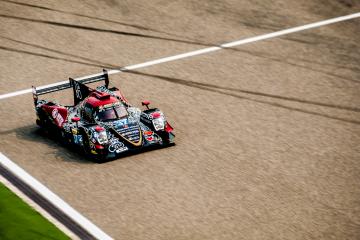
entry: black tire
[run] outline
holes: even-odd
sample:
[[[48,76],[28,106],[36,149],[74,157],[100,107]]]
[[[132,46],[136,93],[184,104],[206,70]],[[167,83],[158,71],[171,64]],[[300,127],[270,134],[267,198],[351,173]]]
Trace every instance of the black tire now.
[[[83,146],[83,150],[86,155],[90,155],[91,151],[89,142],[89,138],[87,134],[84,129],[81,128],[80,130],[80,134],[82,137]]]
[[[160,131],[162,132],[157,132],[157,133],[161,138],[163,142],[163,146],[169,146],[174,144],[175,143],[171,140],[172,136],[171,133],[165,132],[167,131]]]
[[[84,129],[80,129],[80,133],[82,137],[83,145],[83,150],[86,157],[97,163],[102,163],[106,161],[106,154],[99,154],[95,155],[91,153],[90,140],[87,133],[86,133]]]
[[[63,129],[58,129],[58,139],[61,145],[66,146],[67,146],[71,145],[71,141],[70,143],[68,135]]]

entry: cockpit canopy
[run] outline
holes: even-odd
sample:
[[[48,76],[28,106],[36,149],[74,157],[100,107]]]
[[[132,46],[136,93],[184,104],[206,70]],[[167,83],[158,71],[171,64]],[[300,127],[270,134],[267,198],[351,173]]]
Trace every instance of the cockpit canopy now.
[[[124,104],[117,98],[106,93],[97,92],[90,95],[85,101],[83,108],[82,115],[84,119],[90,122],[97,121],[108,121],[120,119],[127,116],[128,114],[127,110]]]
[[[127,116],[129,114],[128,113],[125,107],[122,103],[119,102],[115,104],[111,104],[111,106],[101,106],[97,108],[94,115],[95,119],[96,120],[101,121],[105,121],[116,120]]]

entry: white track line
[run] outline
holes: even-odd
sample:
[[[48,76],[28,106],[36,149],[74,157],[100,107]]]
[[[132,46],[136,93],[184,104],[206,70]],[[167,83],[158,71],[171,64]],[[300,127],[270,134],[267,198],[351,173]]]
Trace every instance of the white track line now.
[[[126,71],[133,70],[146,67],[163,63],[182,59],[204,54],[220,50],[225,48],[229,48],[250,43],[260,41],[277,37],[289,34],[306,30],[323,26],[352,19],[359,18],[360,16],[360,12],[348,15],[334,18],[305,25],[291,28],[257,36],[243,39],[236,41],[225,43],[218,46],[210,47],[197,50],[181,54],[154,60],[142,63],[124,67],[120,69],[109,70],[107,74],[114,74]],[[1,95],[0,96],[0,100],[24,94],[29,93],[33,90],[31,89],[27,89],[18,91]],[[68,82],[69,81],[63,81],[57,83],[41,86],[37,88],[39,89],[48,88],[46,87],[54,86]],[[93,75],[76,78],[75,80],[78,80],[92,76],[99,76],[104,73],[93,74]]]
[[[59,229],[65,234],[69,237],[74,240],[80,240],[80,238],[72,232],[60,222],[51,215],[40,206],[37,204],[30,198],[20,190],[16,187],[9,181],[7,179],[0,175],[0,182],[4,185],[32,208],[39,213],[45,218]]]
[[[68,204],[50,190],[45,186],[13,162],[0,152],[0,164],[33,189],[35,190],[50,202],[64,213],[71,218],[78,224],[85,229],[92,235],[97,239],[106,240],[111,240],[112,238],[91,222],[74,209]]]

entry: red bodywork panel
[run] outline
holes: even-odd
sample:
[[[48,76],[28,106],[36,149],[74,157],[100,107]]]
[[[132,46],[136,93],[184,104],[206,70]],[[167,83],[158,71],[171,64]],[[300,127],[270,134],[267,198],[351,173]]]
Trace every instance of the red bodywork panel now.
[[[165,131],[169,133],[173,131],[173,127],[167,122],[166,121],[165,130]]]
[[[106,93],[98,92],[94,92],[90,94],[91,95],[87,98],[86,102],[90,104],[95,108],[101,106],[118,102],[119,101],[117,98],[110,95]]]
[[[162,115],[158,112],[154,112],[150,114],[152,115],[151,116],[155,119],[160,117]]]
[[[49,114],[54,121],[55,123],[58,127],[62,127],[63,123],[66,122],[68,112],[66,108],[61,106],[56,106],[42,105],[43,109]]]

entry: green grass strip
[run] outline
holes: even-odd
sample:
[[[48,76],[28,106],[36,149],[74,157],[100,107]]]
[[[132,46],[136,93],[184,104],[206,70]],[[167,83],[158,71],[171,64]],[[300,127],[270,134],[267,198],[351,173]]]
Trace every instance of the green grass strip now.
[[[31,240],[44,240],[55,239],[57,240],[70,239],[55,226],[19,198],[12,192],[2,184],[0,182],[0,239],[3,240]]]

